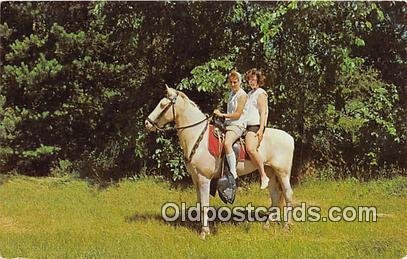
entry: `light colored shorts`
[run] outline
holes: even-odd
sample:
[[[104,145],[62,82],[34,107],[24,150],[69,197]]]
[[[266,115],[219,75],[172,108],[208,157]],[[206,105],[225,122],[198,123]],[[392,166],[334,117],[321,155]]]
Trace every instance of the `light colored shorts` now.
[[[242,127],[235,125],[228,125],[230,126],[226,126],[226,131],[232,131],[236,134],[237,134],[238,137],[240,137],[245,133],[246,129]]]

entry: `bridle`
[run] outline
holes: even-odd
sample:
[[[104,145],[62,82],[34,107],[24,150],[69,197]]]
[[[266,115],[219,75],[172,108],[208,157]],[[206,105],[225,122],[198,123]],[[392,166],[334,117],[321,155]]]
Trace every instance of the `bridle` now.
[[[160,113],[154,121],[147,117],[147,121],[151,123],[156,129],[160,131],[177,130],[181,130],[194,127],[206,121],[207,122],[205,126],[195,143],[188,157],[184,153],[184,158],[186,163],[190,163],[199,145],[203,138],[204,134],[206,131],[208,127],[209,123],[208,121],[212,119],[213,116],[211,116],[205,115],[205,119],[202,120],[190,125],[179,127],[168,128],[161,127],[157,124],[157,122],[165,113],[171,106],[172,108],[173,118],[175,124],[175,106],[178,96],[178,91],[176,95],[176,96],[172,98],[168,97],[165,97],[170,100],[170,102]]]
[[[153,122],[148,116],[146,120],[152,124],[158,131],[163,131],[168,130],[168,129],[159,126],[157,122],[167,111],[171,106],[172,108],[173,118],[175,122],[175,104],[178,96],[178,92],[175,97],[171,98],[167,97],[164,97],[170,100],[170,102],[159,114]],[[164,124],[163,126],[165,126]]]
[[[170,102],[159,114],[156,118],[157,119],[153,120],[148,117],[147,116],[147,121],[151,123],[158,131],[178,130],[180,130],[193,127],[198,125],[212,118],[212,116],[208,116],[206,115],[205,119],[202,120],[190,125],[179,127],[168,128],[164,128],[164,124],[161,128],[158,124],[157,121],[166,113],[168,109],[172,108],[173,118],[175,122],[176,113],[175,110],[175,105],[178,97],[178,93],[173,97],[164,97],[171,101]]]

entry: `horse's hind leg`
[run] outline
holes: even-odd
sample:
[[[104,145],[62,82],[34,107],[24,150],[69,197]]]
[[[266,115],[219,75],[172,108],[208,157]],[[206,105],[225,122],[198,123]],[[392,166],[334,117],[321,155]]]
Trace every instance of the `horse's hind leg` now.
[[[271,167],[265,167],[266,173],[270,180],[269,182],[268,189],[270,194],[271,202],[269,213],[270,211],[270,213],[265,225],[266,229],[268,226],[269,228],[270,222],[277,222],[280,220],[281,204],[280,202],[282,197],[281,188],[276,176],[273,171]]]
[[[289,229],[292,224],[292,208],[293,210],[292,203],[292,199],[293,193],[290,182],[290,172],[288,171],[289,172],[280,171],[279,175],[278,173],[278,178],[281,184],[283,194],[285,199],[286,205],[283,211],[284,211],[284,227],[285,229]]]

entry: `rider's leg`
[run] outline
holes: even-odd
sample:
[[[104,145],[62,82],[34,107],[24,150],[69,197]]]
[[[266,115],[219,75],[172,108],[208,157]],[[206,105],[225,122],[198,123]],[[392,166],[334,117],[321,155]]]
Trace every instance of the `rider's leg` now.
[[[266,174],[264,168],[264,164],[263,160],[257,150],[258,142],[258,140],[256,136],[256,133],[249,131],[248,131],[245,138],[246,148],[246,150],[249,155],[251,159],[255,164],[259,171],[261,178],[261,189],[263,189],[267,188],[269,181],[269,179]]]
[[[224,145],[226,156],[227,161],[229,165],[230,171],[236,180],[237,176],[238,177],[236,169],[236,159],[235,154],[232,147],[233,143],[239,138],[238,134],[231,130],[227,130],[229,131],[226,131]]]

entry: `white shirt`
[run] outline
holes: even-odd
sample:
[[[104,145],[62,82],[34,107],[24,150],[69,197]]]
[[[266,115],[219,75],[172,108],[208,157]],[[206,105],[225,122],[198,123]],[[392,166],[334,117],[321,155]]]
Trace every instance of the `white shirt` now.
[[[229,114],[233,113],[237,111],[239,97],[243,95],[247,96],[246,92],[241,88],[235,93],[232,90],[230,93],[227,105],[227,113]],[[239,119],[234,119],[226,118],[225,120],[225,124],[228,125],[236,125],[245,128],[246,126],[246,105],[245,105],[242,113]]]
[[[257,88],[255,89],[250,91],[248,95],[248,99],[246,104],[247,116],[246,114],[247,125],[260,125],[260,114],[258,106],[258,99],[261,94],[265,94],[267,97],[267,94],[265,90],[261,88]],[[268,109],[266,105],[266,116],[265,127],[267,123]]]

